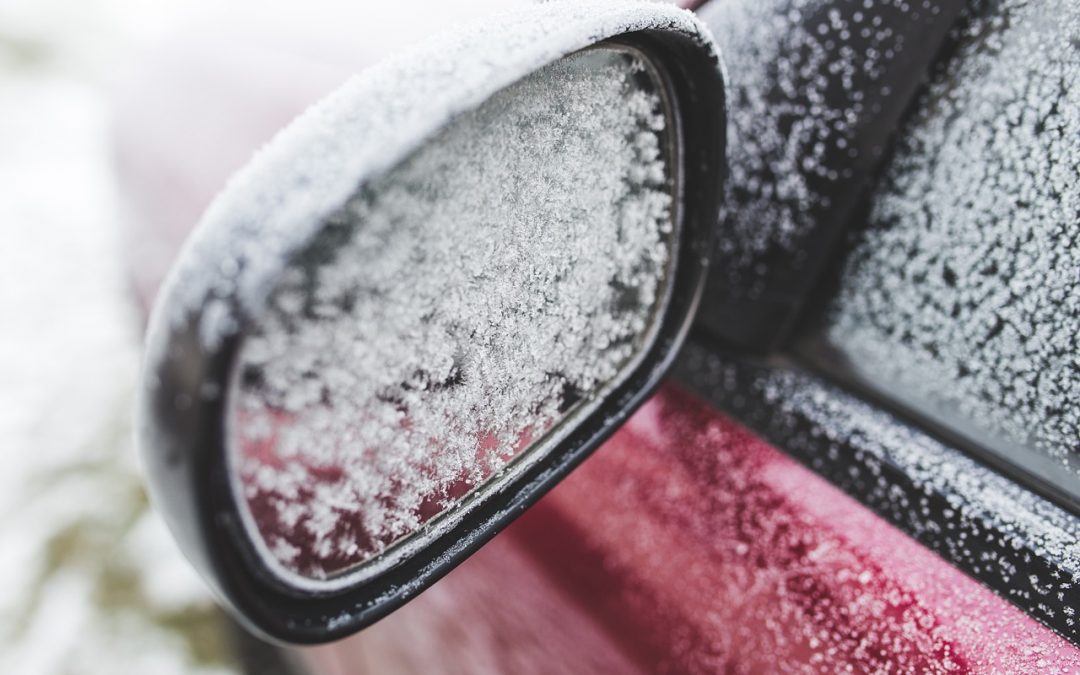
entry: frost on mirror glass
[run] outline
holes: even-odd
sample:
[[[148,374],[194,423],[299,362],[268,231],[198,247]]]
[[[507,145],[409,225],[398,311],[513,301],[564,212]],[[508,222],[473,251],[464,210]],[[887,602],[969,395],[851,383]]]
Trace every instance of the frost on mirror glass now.
[[[1024,450],[1049,473],[1070,481],[1080,475],[1080,342],[1080,6],[1066,0],[1039,3],[1014,1],[987,4],[966,26],[956,55],[930,86],[903,135],[895,159],[873,201],[869,226],[854,245],[827,331],[830,340],[858,368],[932,409],[1015,444],[1016,458]]]
[[[270,309],[257,319],[240,346],[230,410],[229,454],[236,489],[250,534],[278,568],[303,578],[323,580],[367,562],[410,536],[434,527],[437,516],[463,512],[466,499],[536,457],[569,417],[586,412],[622,379],[647,344],[664,302],[674,252],[673,179],[670,170],[671,133],[654,72],[634,51],[595,49],[566,58],[509,87],[455,121],[396,168],[365,185],[328,218],[316,239],[299,254],[271,292]]]

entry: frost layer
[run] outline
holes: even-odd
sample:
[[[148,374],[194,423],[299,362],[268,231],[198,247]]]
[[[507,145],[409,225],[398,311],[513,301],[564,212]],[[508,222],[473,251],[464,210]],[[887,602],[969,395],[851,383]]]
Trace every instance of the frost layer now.
[[[827,335],[859,367],[874,373],[875,379],[994,434],[1005,436],[1058,462],[1061,472],[1076,475],[1080,430],[1075,401],[1080,400],[1080,244],[1080,5],[1062,0],[1049,3],[1011,1],[992,4],[968,26],[956,57],[932,84],[900,142],[896,158],[873,203],[869,227],[853,249]]]
[[[663,298],[672,229],[672,204],[664,113],[643,61],[628,53],[597,49],[567,58],[506,89],[455,122],[397,168],[367,184],[326,220],[319,236],[288,266],[240,353],[229,450],[257,536],[283,568],[307,577],[321,579],[368,560],[460,501],[571,414],[582,410],[618,378],[646,340]]]
[[[823,0],[716,0],[705,4],[699,12],[722,48],[729,76],[728,174],[723,224],[725,236],[718,237],[718,256],[712,277],[722,283],[713,293],[739,292],[756,299],[764,290],[769,276],[788,273],[774,266],[801,268],[806,261],[803,252],[822,223],[835,217],[836,199],[845,192],[861,190],[862,172],[871,169],[882,152],[880,132],[872,130],[883,115],[882,106],[903,107],[907,101],[896,97],[889,84],[906,81],[912,58],[909,37],[930,31],[948,2],[886,0],[836,3]]]
[[[879,514],[881,519],[843,498],[785,457],[760,443],[753,456],[782,458],[789,468],[763,466],[733,443],[724,449],[725,432],[698,431],[700,446],[671,432],[696,425],[683,422],[646,422],[645,408],[630,421],[673,449],[692,448],[693,478],[711,477],[706,502],[688,513],[713,525],[683,525],[683,531],[699,531],[714,548],[737,548],[744,580],[734,584],[736,623],[746,633],[709,654],[748,654],[754,664],[737,672],[882,673],[1074,673],[1079,664],[1077,648],[1034,624],[1037,618],[1075,642],[1080,520],[928,434],[812,375],[775,362],[729,359],[703,346],[687,344],[676,367],[675,376]],[[695,405],[685,397],[653,401],[684,417]],[[714,411],[705,409],[708,426],[729,427]],[[722,580],[734,575],[714,561],[711,569]],[[665,494],[664,489],[622,490],[627,494]],[[710,474],[697,466],[720,461]],[[667,491],[689,499],[696,491]],[[719,445],[715,453],[706,452],[704,444]],[[647,452],[635,447],[637,464]],[[902,536],[886,520],[913,537]],[[710,610],[708,627],[717,625]],[[990,586],[1000,598],[971,578]],[[637,578],[653,578],[636,570]]]

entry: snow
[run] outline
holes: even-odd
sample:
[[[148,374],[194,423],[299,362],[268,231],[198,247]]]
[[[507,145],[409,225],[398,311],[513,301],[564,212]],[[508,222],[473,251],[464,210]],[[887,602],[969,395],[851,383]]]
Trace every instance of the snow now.
[[[355,7],[344,21],[340,2],[277,3],[133,2],[126,0],[10,0],[0,4],[0,224],[6,244],[0,248],[0,433],[5,467],[0,474],[0,572],[6,590],[0,601],[0,672],[33,675],[59,673],[179,673],[205,675],[234,672],[226,624],[207,591],[143,496],[129,424],[139,359],[139,320],[130,304],[119,226],[126,215],[114,200],[107,86],[136,61],[134,47],[173,32],[188,13],[201,13],[200,34],[213,35],[209,47],[236,40],[236,24],[260,26],[242,35],[248,47],[256,31],[276,58],[258,62],[268,77],[238,85],[260,89],[290,77],[297,52],[280,49],[285,37],[301,33],[318,44],[317,59],[333,63],[334,73],[365,64],[401,42],[420,42],[465,15],[480,16],[506,2],[484,0],[452,5],[431,2]],[[158,101],[156,89],[142,105],[177,106],[186,103],[181,95]],[[190,174],[192,165],[157,156],[152,160]],[[220,153],[222,148],[192,148],[191,155]],[[410,21],[411,35],[402,35],[405,21]]]
[[[285,272],[240,352],[231,446],[244,497],[266,549],[290,571],[319,579],[366,561],[456,505],[565,420],[584,411],[617,381],[646,342],[662,302],[671,250],[672,202],[663,106],[660,96],[637,82],[647,71],[639,56],[604,49],[568,57],[501,92],[439,134],[397,168],[367,184],[327,220],[326,228]]]
[[[0,599],[0,672],[34,675],[60,673],[160,673],[225,674],[233,669],[220,641],[193,648],[190,627],[202,624],[220,632],[218,611],[205,587],[180,553],[161,520],[146,505],[128,421],[133,401],[139,354],[138,320],[127,298],[120,259],[119,214],[109,173],[111,157],[107,140],[107,108],[99,88],[57,66],[37,66],[0,71],[0,101],[18,103],[0,107],[0,231],[6,244],[0,247],[0,431],[4,461],[0,479],[0,575],[5,591]]]
[[[360,74],[306,112],[259,151],[253,161],[232,177],[200,221],[165,283],[148,338],[148,363],[163,358],[165,327],[185,322],[209,298],[236,298],[244,315],[259,315],[268,291],[268,280],[277,279],[294,248],[309,239],[328,215],[351,197],[356,185],[397,165],[452,117],[477,106],[496,92],[563,55],[613,35],[644,29],[662,29],[686,33],[711,48],[708,30],[688,11],[655,2],[582,1],[558,0],[493,17],[401,53]],[[214,328],[229,329],[227,321],[205,328],[207,347],[222,337]]]

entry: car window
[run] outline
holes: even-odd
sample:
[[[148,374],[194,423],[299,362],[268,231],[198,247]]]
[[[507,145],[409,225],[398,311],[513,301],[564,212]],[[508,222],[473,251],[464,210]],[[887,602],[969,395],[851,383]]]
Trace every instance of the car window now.
[[[879,391],[904,401],[932,418],[984,440],[994,451],[1039,477],[1080,495],[1080,350],[1080,6],[1068,0],[991,3],[969,22],[952,58],[937,73],[908,122],[895,149],[895,155],[870,202],[866,226],[854,238],[824,330],[825,342],[853,373]]]

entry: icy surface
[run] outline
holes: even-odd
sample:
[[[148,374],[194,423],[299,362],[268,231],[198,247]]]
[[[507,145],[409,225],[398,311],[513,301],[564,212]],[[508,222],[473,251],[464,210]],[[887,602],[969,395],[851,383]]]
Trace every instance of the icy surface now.
[[[700,16],[714,32],[724,56],[729,76],[729,99],[727,207],[723,216],[724,237],[718,238],[721,264],[714,268],[714,276],[730,278],[729,285],[752,295],[762,291],[765,254],[779,253],[788,265],[801,266],[800,250],[806,247],[803,238],[831,214],[831,196],[841,186],[856,186],[864,177],[856,168],[870,166],[884,148],[869,145],[867,128],[881,115],[880,102],[889,100],[889,72],[902,70],[910,25],[929,24],[941,9],[932,1],[831,3],[824,0],[716,0],[701,7]]]
[[[372,557],[454,504],[618,379],[645,341],[662,300],[672,232],[672,202],[663,107],[641,59],[626,52],[595,50],[568,57],[517,83],[455,122],[397,168],[366,185],[326,220],[324,229],[284,272],[241,350],[231,446],[245,500],[267,550],[288,570],[319,579]]]
[[[959,535],[945,538],[947,558],[963,565],[997,588],[1008,588],[1012,600],[1043,620],[1053,619],[1055,610],[1047,606],[1075,596],[1071,589],[1080,579],[1080,520],[983,465],[898,422],[895,418],[804,375],[777,371],[756,382],[768,404],[778,407],[779,414],[800,417],[812,424],[811,434],[828,439],[830,444],[852,444],[860,457],[847,471],[874,486],[866,501],[887,512],[893,522],[903,524],[915,537],[924,538],[946,529]],[[875,460],[901,466],[906,477],[912,481],[917,498],[899,498],[896,488],[874,473]],[[1017,574],[1032,557],[1054,561],[1060,569],[1044,576]],[[939,517],[929,517],[929,495],[949,495],[950,507]],[[1072,629],[1076,628],[1071,617],[1064,622]],[[1007,542],[994,541],[1003,532]]]
[[[1080,426],[1076,403],[1080,396],[1080,152],[1080,7],[1072,1],[1026,2],[1013,0],[993,4],[973,20],[950,67],[936,78],[903,136],[893,164],[875,198],[868,228],[853,249],[828,329],[829,340],[875,378],[993,434],[1000,434],[1058,461],[1062,471],[1079,472]]]
[[[888,414],[808,374],[793,370],[728,362],[695,346],[686,349],[678,368],[682,379],[708,398],[741,419],[912,536],[994,588],[1031,614],[1075,639],[1080,631],[1072,615],[1077,603],[1076,583],[1080,580],[1080,519],[1016,484],[1008,478]]]

